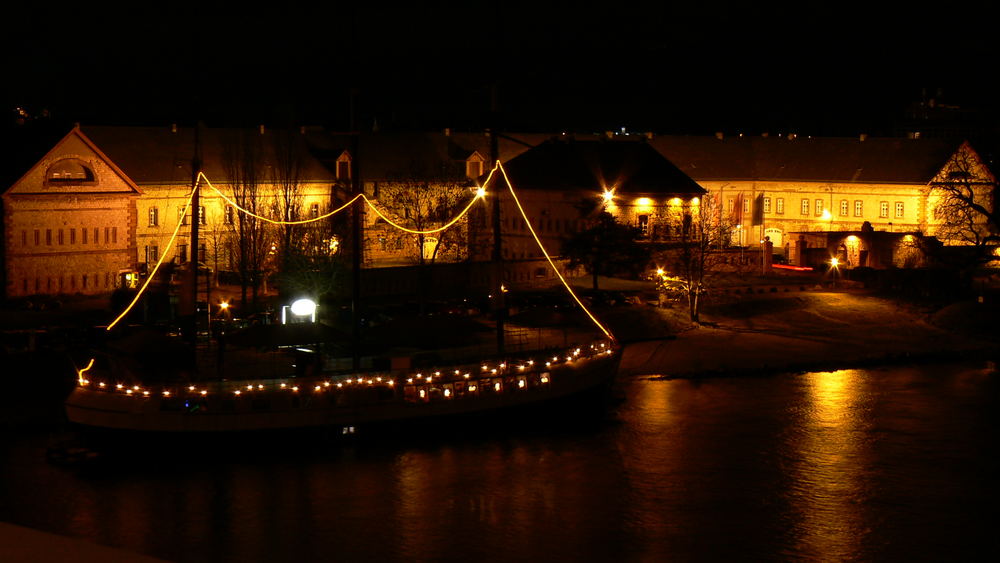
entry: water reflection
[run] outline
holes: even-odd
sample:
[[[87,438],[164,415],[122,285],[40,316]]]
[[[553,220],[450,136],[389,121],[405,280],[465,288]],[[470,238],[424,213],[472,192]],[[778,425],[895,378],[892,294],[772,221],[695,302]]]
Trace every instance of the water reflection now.
[[[844,560],[983,559],[997,548],[993,537],[1000,465],[987,455],[1000,441],[1000,379],[977,368],[935,366],[706,380],[625,380],[626,402],[605,420],[479,433],[479,427],[454,437],[447,426],[426,439],[335,446],[326,442],[304,441],[281,447],[133,458],[128,443],[125,458],[96,472],[77,472],[44,463],[46,435],[26,432],[0,435],[0,520],[80,537],[177,561],[371,560],[376,561],[477,560]]]
[[[790,474],[792,479],[789,502],[793,509],[791,527],[794,553],[811,557],[843,560],[856,558],[868,532],[864,514],[869,497],[870,453],[870,406],[867,390],[867,373],[859,370],[841,370],[803,374],[802,407],[798,409],[789,434]]]

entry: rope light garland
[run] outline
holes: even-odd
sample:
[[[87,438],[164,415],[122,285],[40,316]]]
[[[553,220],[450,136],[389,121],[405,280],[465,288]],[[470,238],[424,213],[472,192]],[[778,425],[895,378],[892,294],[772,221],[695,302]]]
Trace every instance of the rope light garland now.
[[[322,220],[330,217],[340,212],[349,207],[359,198],[364,198],[364,194],[358,194],[348,201],[339,207],[327,213],[314,218],[290,221],[280,220],[275,220],[255,213],[244,208],[237,203],[212,184],[210,180],[201,172],[199,178],[204,179],[207,185],[211,188],[224,200],[230,205],[245,214],[266,222],[277,225],[297,225],[306,224]]]
[[[106,331],[111,331],[133,308],[142,296],[149,285],[155,277],[155,275],[168,254],[170,249],[178,235],[183,222],[183,218],[186,214],[198,185],[197,181],[189,194],[174,230],[160,257],[145,281],[131,302],[120,315],[116,318],[106,327]],[[204,176],[200,174],[199,179]]]
[[[511,195],[533,238],[561,283],[589,318],[612,342],[616,340],[612,333],[604,327],[577,295],[560,272],[532,226],[526,213],[502,164],[497,162],[473,198],[457,216],[440,228],[424,230],[409,229],[392,221],[383,213],[363,194],[358,194],[337,209],[318,217],[304,220],[290,221],[279,221],[258,215],[240,206],[212,184],[203,172],[199,172],[197,179],[188,196],[173,232],[161,255],[131,302],[105,329],[110,332],[131,311],[145,292],[168,255],[179,234],[182,225],[193,198],[202,180],[229,204],[243,213],[273,224],[282,225],[306,224],[327,218],[346,209],[360,198],[380,217],[394,227],[405,232],[416,234],[431,234],[443,231],[452,226],[465,216],[476,202],[486,197],[485,186],[495,179],[497,169],[501,173]],[[96,359],[92,358],[87,366],[77,372],[79,382],[81,386],[91,383],[83,376],[93,365]],[[197,390],[192,387],[189,391],[205,396],[207,391],[203,389]],[[571,362],[580,352],[578,348],[572,355],[566,357],[566,361]],[[605,349],[603,343],[598,353],[611,353],[611,349]],[[170,396],[170,390],[165,390],[161,393],[166,397]],[[131,395],[133,391],[139,391],[138,387],[126,391]],[[504,371],[506,364],[499,364],[499,370]],[[492,374],[496,375],[497,369],[492,369]],[[292,391],[298,391],[298,386],[294,386]],[[550,366],[551,362],[545,362],[546,367]],[[527,365],[533,365],[534,361],[529,361]],[[338,388],[343,386],[342,382],[337,384]],[[148,392],[144,391],[143,395],[148,397]],[[554,357],[552,361],[558,361],[558,357]],[[469,375],[465,373],[464,378],[468,379]],[[99,386],[105,388],[103,381]],[[329,381],[324,386],[329,387]],[[287,387],[282,383],[281,388]],[[524,369],[523,365],[518,369]]]
[[[516,205],[524,220],[527,226],[529,231],[551,267],[563,285],[576,302],[599,329],[612,341],[616,340],[611,332],[606,328],[599,321],[584,304],[571,287],[559,271],[557,267],[536,233],[528,217],[517,196],[504,168],[500,162],[497,162],[496,167],[499,168]]]

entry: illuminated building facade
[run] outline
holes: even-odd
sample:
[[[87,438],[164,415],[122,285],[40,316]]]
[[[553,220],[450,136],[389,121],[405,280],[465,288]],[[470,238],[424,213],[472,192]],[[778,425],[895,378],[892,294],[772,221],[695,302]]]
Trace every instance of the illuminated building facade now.
[[[546,249],[553,255],[559,255],[563,240],[577,232],[589,228],[600,212],[607,209],[619,222],[639,228],[645,242],[658,247],[668,247],[679,240],[684,230],[694,228],[698,215],[697,209],[705,190],[643,140],[638,140],[553,138],[510,160],[505,167],[527,217],[527,222],[512,197],[505,193],[502,205],[503,256],[510,281],[517,283],[547,276],[538,245],[528,227],[528,222]]]
[[[5,295],[9,297],[42,294],[94,294],[105,293],[134,279],[136,256],[135,220],[140,188],[79,129],[75,129],[59,140],[3,192],[4,230],[3,254]]]
[[[932,185],[956,181],[956,166],[977,186],[979,201],[991,208],[996,180],[970,145],[941,139],[868,138],[726,137],[720,134],[714,137],[662,136],[650,142],[708,191],[742,228],[737,230],[736,245],[757,246],[764,236],[770,237],[776,252],[792,254],[793,240],[789,233],[816,231],[859,231],[866,221],[877,231],[900,232],[918,232],[940,238],[946,243],[958,243],[942,235],[943,218],[935,212],[941,194]],[[761,205],[762,226],[751,226],[754,203]]]

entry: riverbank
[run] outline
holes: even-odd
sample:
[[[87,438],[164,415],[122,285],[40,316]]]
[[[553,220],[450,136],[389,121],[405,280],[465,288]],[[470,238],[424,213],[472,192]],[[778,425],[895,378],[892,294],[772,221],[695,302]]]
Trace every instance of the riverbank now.
[[[937,326],[929,322],[929,315],[906,304],[859,291],[810,291],[801,293],[772,295],[707,307],[702,315],[702,325],[678,326],[678,331],[669,337],[633,341],[627,344],[620,371],[624,376],[651,376],[669,378],[742,375],[763,373],[830,370],[919,361],[991,358],[997,341],[982,334],[971,336],[954,323],[963,317],[949,316],[951,326]]]

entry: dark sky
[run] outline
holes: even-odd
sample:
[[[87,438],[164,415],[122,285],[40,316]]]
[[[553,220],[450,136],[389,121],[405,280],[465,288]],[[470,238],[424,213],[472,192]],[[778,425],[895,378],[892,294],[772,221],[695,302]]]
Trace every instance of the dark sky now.
[[[669,133],[760,132],[815,134],[884,133],[898,121],[907,105],[942,89],[946,101],[971,108],[995,105],[986,84],[994,79],[997,49],[986,13],[964,4],[961,13],[874,13],[869,5],[832,4],[762,7],[732,11],[716,4],[684,8],[613,2],[594,7],[582,2],[548,2],[490,9],[464,3],[366,7],[330,4],[321,12],[268,9],[217,13],[147,5],[125,13],[86,6],[63,10],[18,8],[4,29],[5,105],[36,113],[44,107],[61,119],[91,123],[189,123],[199,118],[211,125],[306,123],[348,129],[351,93],[356,92],[355,115],[359,126],[476,128],[489,126],[491,92],[496,91],[504,129],[595,131],[621,128]]]

